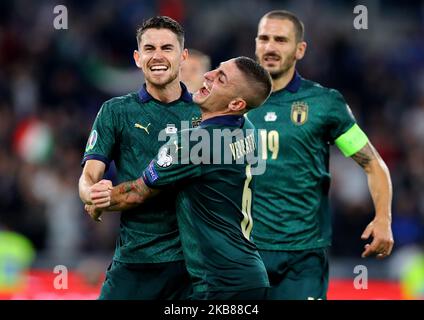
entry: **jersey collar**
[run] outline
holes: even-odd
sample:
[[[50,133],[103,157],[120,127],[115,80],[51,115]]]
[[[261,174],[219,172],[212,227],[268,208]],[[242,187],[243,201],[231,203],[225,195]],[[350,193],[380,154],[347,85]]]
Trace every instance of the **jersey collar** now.
[[[223,116],[218,116],[202,121],[200,124],[201,127],[205,127],[209,125],[219,125],[223,126],[242,127],[244,123],[245,119],[243,115],[221,115]]]
[[[152,100],[156,100],[149,93],[146,88],[146,84],[144,84],[141,88],[138,93],[140,99],[142,103],[146,103]],[[185,102],[190,103],[192,102],[192,96],[188,91],[187,87],[183,84],[185,83],[180,82],[181,87],[182,91],[180,98],[177,101],[181,100]]]
[[[291,93],[296,93],[299,89],[301,85],[301,77],[297,70],[296,69],[292,79],[291,80],[287,85],[286,87],[275,92],[281,92],[285,90],[289,91]]]

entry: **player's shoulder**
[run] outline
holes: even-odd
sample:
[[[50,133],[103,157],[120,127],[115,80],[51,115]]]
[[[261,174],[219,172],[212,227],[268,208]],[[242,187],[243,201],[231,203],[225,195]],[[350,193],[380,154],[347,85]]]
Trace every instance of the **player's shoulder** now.
[[[247,130],[251,130],[256,128],[255,127],[253,123],[252,123],[248,117],[248,115],[246,112],[244,115],[244,120],[243,129]]]
[[[196,112],[200,114],[200,109],[199,105],[198,105],[192,101],[188,101],[180,100],[178,104],[180,106],[180,110],[183,110],[191,112]]]
[[[330,107],[334,107],[338,108],[346,105],[346,102],[343,96],[337,89],[326,87],[319,83],[311,80],[303,79],[302,80],[301,90],[305,92],[307,91],[307,96],[311,97],[315,97],[324,106]]]
[[[104,102],[102,106],[102,109],[115,112],[118,112],[127,108],[127,107],[136,103],[137,95],[137,93],[130,93],[123,95],[114,97]]]
[[[321,84],[317,82],[307,79],[302,78],[301,89],[301,90],[306,91],[310,91],[324,98],[331,99],[343,99],[343,96],[337,89],[329,87],[324,86]]]

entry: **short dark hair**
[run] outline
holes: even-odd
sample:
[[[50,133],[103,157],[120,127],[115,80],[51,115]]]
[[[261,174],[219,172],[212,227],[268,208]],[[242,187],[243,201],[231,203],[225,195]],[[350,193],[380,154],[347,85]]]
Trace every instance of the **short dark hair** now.
[[[263,16],[261,20],[265,18],[272,19],[288,20],[292,22],[295,28],[295,33],[297,43],[298,42],[300,42],[304,40],[304,36],[305,30],[303,22],[293,13],[289,11],[283,10],[275,10],[269,12]]]
[[[184,48],[184,30],[182,26],[178,22],[171,18],[167,16],[157,16],[147,19],[149,20],[144,21],[142,25],[137,29],[136,36],[138,46],[140,46],[142,36],[146,30],[151,29],[167,29],[171,31],[176,35],[179,42],[182,48]]]
[[[252,59],[247,57],[242,56],[235,58],[235,63],[238,68],[246,78],[246,83],[249,87],[248,92],[244,98],[247,104],[246,109],[252,109],[261,105],[269,96],[272,90],[272,81],[270,76],[268,72],[258,63]]]

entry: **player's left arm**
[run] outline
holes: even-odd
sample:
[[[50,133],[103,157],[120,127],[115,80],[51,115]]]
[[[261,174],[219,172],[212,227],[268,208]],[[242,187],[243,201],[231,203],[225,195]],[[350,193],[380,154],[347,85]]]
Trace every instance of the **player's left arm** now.
[[[394,242],[391,227],[392,184],[389,171],[385,163],[357,123],[352,112],[341,94],[336,90],[331,90],[330,95],[331,99],[329,116],[330,134],[337,146],[346,157],[350,157],[362,167],[367,176],[369,190],[372,198],[375,210],[375,216],[373,220],[366,228],[361,237],[364,240],[369,239],[370,235],[373,239],[370,244],[366,244],[361,257],[367,257],[371,255],[375,255],[379,258],[383,258],[391,254]]]
[[[122,183],[112,188],[109,196],[101,203],[97,205],[86,205],[85,208],[91,217],[95,220],[101,215],[103,211],[122,211],[134,208],[145,202],[148,199],[158,194],[160,190],[148,187],[142,178],[139,179]]]
[[[118,211],[131,209],[138,206],[143,203],[148,199],[153,197],[158,194],[160,190],[151,188],[147,186],[142,177],[141,177],[136,180],[122,183],[114,187],[111,192],[111,199],[110,204],[107,208],[107,210],[112,211]]]
[[[363,168],[367,176],[369,190],[374,204],[375,212],[375,217],[371,223],[367,226],[361,237],[364,241],[371,236],[373,239],[371,243],[365,245],[362,257],[367,257],[375,254],[379,258],[383,258],[390,255],[394,244],[391,226],[392,185],[389,171],[385,163],[373,145],[368,141],[365,146],[350,157]]]

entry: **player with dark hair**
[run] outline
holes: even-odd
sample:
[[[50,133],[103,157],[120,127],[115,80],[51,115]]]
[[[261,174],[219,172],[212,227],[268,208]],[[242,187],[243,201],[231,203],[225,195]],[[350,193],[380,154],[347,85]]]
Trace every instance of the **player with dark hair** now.
[[[252,166],[257,158],[256,131],[252,125],[243,115],[248,110],[253,110],[262,104],[271,92],[271,80],[269,75],[260,65],[250,58],[240,57],[221,63],[218,68],[205,74],[204,86],[194,94],[193,99],[200,106],[202,113],[202,121],[199,127],[177,135],[161,149],[157,158],[150,163],[139,179],[121,184],[113,188],[110,195],[96,201],[95,205],[85,207],[95,220],[103,209],[113,210],[130,208],[136,206],[164,190],[171,188],[178,189],[177,214],[181,240],[187,267],[193,282],[193,299],[264,299],[269,285],[265,268],[255,245],[251,242],[250,235],[252,228],[251,206],[254,193],[254,178],[252,174]],[[203,148],[201,152],[194,152],[198,146],[194,137],[202,137]],[[211,142],[206,145],[204,139]]]
[[[260,251],[268,272],[271,286],[269,299],[325,299],[328,286],[328,264],[327,249],[331,243],[331,220],[328,203],[328,195],[330,183],[329,162],[329,144],[336,144],[346,157],[350,157],[362,167],[367,175],[369,188],[376,211],[374,220],[367,226],[361,237],[365,240],[373,236],[372,243],[366,244],[362,257],[376,254],[379,259],[390,255],[393,245],[391,226],[391,211],[392,189],[388,168],[357,123],[341,94],[337,90],[325,88],[317,83],[302,78],[296,70],[296,63],[303,58],[307,45],[304,39],[304,25],[292,12],[280,10],[267,13],[260,21],[256,41],[256,55],[259,62],[272,76],[273,92],[262,108],[249,112],[247,116],[259,131],[261,143],[260,155],[266,162],[266,172],[257,178],[256,196],[253,207],[255,222],[253,238]]]
[[[188,121],[190,125],[200,122],[200,110],[192,101],[192,97],[184,85],[179,80],[180,65],[187,58],[187,51],[184,47],[184,30],[174,19],[163,16],[149,18],[137,31],[138,49],[133,52],[136,65],[144,72],[145,82],[140,91],[111,99],[103,104],[95,120],[87,145],[82,163],[84,167],[79,183],[80,197],[85,204],[91,204],[109,192],[112,185],[101,178],[112,160],[116,163],[118,181],[125,181],[137,179],[164,142],[158,139],[159,133],[165,129],[172,133],[180,129],[182,121]],[[115,253],[100,294],[100,299],[187,299],[191,293],[191,284],[183,258],[175,212],[175,195],[171,192],[167,192],[147,203],[127,211],[122,212],[119,238],[116,243]]]

